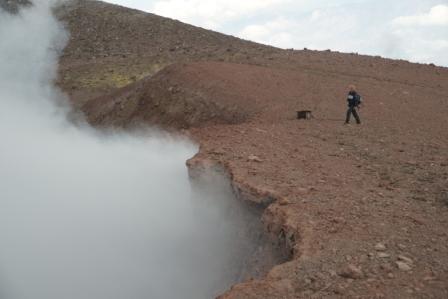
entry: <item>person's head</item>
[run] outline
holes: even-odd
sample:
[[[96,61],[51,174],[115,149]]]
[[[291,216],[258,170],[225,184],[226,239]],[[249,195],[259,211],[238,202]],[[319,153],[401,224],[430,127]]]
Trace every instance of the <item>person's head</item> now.
[[[352,84],[348,86],[350,91],[354,92],[355,90],[356,92],[356,86]]]

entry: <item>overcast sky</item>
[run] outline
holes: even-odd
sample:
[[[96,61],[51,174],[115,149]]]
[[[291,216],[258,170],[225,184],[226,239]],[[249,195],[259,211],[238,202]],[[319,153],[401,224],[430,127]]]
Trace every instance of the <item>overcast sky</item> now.
[[[427,63],[431,62],[448,67],[448,0],[287,0],[106,0],[109,2],[139,9],[175,19],[198,26],[251,40],[284,48],[305,48],[322,50],[329,49],[346,52],[355,52]]]

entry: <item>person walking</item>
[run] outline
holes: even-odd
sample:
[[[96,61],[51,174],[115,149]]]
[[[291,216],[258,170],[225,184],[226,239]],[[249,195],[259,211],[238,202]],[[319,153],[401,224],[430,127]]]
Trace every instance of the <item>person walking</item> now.
[[[361,96],[357,93],[356,88],[354,85],[350,85],[349,88],[349,92],[347,97],[348,107],[345,124],[349,124],[350,122],[351,114],[352,116],[352,113],[356,120],[357,124],[361,124],[361,121],[357,111],[357,107],[359,110],[359,107],[361,103]]]

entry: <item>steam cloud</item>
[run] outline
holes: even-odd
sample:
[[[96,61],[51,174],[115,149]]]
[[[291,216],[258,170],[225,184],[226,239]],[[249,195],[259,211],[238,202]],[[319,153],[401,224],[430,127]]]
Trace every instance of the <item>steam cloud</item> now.
[[[70,109],[62,93],[53,86],[52,82],[56,76],[58,54],[62,50],[67,39],[67,34],[51,13],[51,1],[37,1],[34,6],[23,9],[19,15],[11,15],[0,10],[0,274],[0,299],[88,299],[209,298],[234,282],[236,273],[228,265],[240,263],[233,256],[246,245],[235,242],[241,219],[234,215],[230,219],[225,202],[232,196],[224,191],[213,189],[215,200],[211,200],[203,194],[192,194],[184,161],[196,153],[196,146],[184,140],[175,140],[160,133],[108,134],[100,133],[84,124],[75,125],[66,119]],[[218,199],[222,204],[214,205]]]

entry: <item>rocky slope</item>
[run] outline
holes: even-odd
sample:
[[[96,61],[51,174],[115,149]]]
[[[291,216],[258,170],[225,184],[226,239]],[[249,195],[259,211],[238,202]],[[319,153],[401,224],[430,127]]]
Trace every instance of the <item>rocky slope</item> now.
[[[352,54],[329,52],[282,50],[245,41],[149,14],[96,1],[78,0],[58,9],[57,14],[67,25],[72,37],[61,59],[59,84],[66,90],[74,104],[81,108],[93,124],[101,126],[129,126],[147,123],[182,129],[201,145],[200,153],[188,163],[191,170],[217,165],[225,169],[238,196],[265,208],[263,215],[265,230],[291,254],[291,261],[274,267],[263,279],[249,280],[233,287],[223,298],[448,298],[448,123],[448,70],[444,68]],[[355,83],[366,101],[361,110],[362,126],[343,125],[346,86]],[[315,118],[308,121],[295,120],[295,110],[311,109]]]

